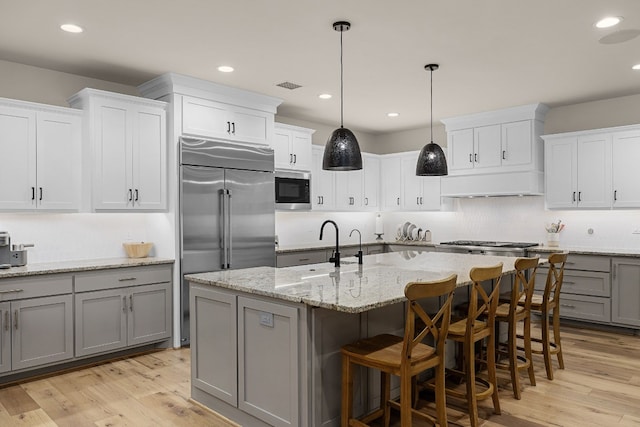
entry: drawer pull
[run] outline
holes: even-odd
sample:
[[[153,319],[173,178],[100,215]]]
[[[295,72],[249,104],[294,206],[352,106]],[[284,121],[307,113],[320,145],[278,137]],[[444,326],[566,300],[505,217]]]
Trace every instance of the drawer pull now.
[[[138,279],[135,277],[131,277],[129,278],[124,278],[118,279],[119,282],[132,281]]]
[[[0,294],[16,293],[23,292],[23,289],[11,289],[9,290],[4,290],[0,291]]]
[[[571,285],[575,284],[575,282],[567,281],[563,281],[563,284],[567,284]]]
[[[133,312],[133,296],[131,295],[129,295],[130,305],[130,311]]]
[[[122,307],[123,313],[126,313],[127,309],[126,296],[123,296],[123,303]]]
[[[300,258],[299,261],[309,261],[309,258]]]
[[[9,331],[9,324],[10,326],[9,317],[9,310],[8,310],[6,311],[5,312],[5,318],[4,322],[5,324],[5,328],[4,326],[5,331]]]
[[[566,304],[560,304],[561,307],[563,307],[575,309],[576,307],[574,305]]]
[[[18,309],[15,309],[14,312],[14,326],[17,331],[19,325],[18,324],[18,317],[19,312]]]

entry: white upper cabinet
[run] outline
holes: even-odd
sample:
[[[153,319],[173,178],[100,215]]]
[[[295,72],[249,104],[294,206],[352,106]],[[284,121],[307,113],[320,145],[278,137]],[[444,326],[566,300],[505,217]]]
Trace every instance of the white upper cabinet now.
[[[612,174],[613,208],[635,208],[640,207],[640,167],[638,167],[638,159],[640,159],[640,129],[613,133],[612,138]]]
[[[325,147],[317,145],[312,145],[312,167],[311,171],[312,201],[312,210],[319,210],[330,211],[335,209],[335,172],[322,169],[323,156]]]
[[[528,165],[532,163],[534,152],[534,146],[532,145],[538,137],[533,131],[533,120],[524,120],[515,122],[507,123],[501,125],[501,166],[513,166]]]
[[[640,125],[634,125],[543,136],[545,143],[545,155],[546,203],[548,208],[640,208],[640,170],[637,166],[637,160],[640,155]]]
[[[283,101],[280,99],[188,76],[172,73],[166,73],[139,86],[138,89],[143,96],[153,99],[161,99],[171,102],[173,109],[173,137],[177,138],[184,135],[190,137],[223,140],[256,145],[267,145],[273,148],[274,140],[274,117],[278,106]]]
[[[474,128],[474,153],[473,151],[474,168],[492,168],[499,167],[501,164],[502,151],[501,136],[501,129],[500,125],[492,125]]]
[[[401,203],[403,210],[440,210],[441,206],[440,177],[430,177],[416,176],[416,165],[419,152],[404,153],[400,158],[402,181],[402,190]]]
[[[21,211],[38,209],[74,211],[80,208],[80,189],[82,113],[75,110],[7,99],[0,99],[0,158],[6,159],[0,171],[0,210],[17,210]]]
[[[84,190],[92,195],[93,210],[164,210],[167,206],[167,190],[166,103],[91,89],[84,89],[70,99],[70,105],[85,110],[87,148],[84,159],[87,171],[85,176],[88,187]]]
[[[188,136],[228,140],[258,144],[270,144],[271,137],[274,125],[274,115],[266,112],[236,106],[194,97],[184,96],[182,106],[182,134]]]
[[[335,172],[335,202],[337,210],[362,210],[363,206],[363,180],[364,174],[363,170],[356,170],[352,171],[343,171]]]
[[[395,210],[401,210],[403,198],[402,193],[402,180],[401,157],[395,153],[390,155],[383,155],[380,162],[381,172],[382,207],[384,211]]]
[[[380,178],[381,174],[380,157],[376,155],[365,153],[362,154],[363,164],[363,208],[371,210],[378,210],[380,205]]]
[[[275,123],[274,140],[273,144],[275,161],[275,169],[310,171],[312,159],[311,149],[312,145],[312,135],[314,130],[279,123]]]

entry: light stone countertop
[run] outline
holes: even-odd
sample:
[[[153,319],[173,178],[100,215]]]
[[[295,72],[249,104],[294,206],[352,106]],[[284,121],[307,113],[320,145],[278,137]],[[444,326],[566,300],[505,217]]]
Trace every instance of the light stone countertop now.
[[[504,274],[514,272],[515,257],[501,257],[495,256],[428,252],[417,254],[412,258],[407,253],[399,252],[363,256],[363,267],[355,263],[343,264],[339,270],[330,263],[326,263],[283,268],[263,267],[185,275],[190,282],[234,290],[348,313],[359,313],[372,309],[405,301],[404,290],[407,283],[414,281],[431,281],[444,278],[454,273],[458,274],[458,286],[465,286],[471,283],[468,274],[471,267],[484,266],[492,266],[502,262]]]
[[[8,269],[0,269],[0,279],[6,278],[23,277],[57,273],[88,271],[106,269],[164,264],[173,264],[175,260],[171,259],[152,257],[145,258],[120,258],[96,259],[69,261],[64,261],[45,263],[34,263],[19,267],[12,267]]]
[[[612,256],[640,257],[640,248],[605,248],[607,247],[596,248],[572,246],[566,246],[560,245],[559,247],[539,246],[527,249],[531,253],[541,253],[541,254],[567,251],[571,254],[591,255]]]

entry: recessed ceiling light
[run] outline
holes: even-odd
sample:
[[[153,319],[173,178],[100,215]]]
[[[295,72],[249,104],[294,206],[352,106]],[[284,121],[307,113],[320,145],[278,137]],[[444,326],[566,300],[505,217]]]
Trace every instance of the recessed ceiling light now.
[[[387,116],[390,117],[395,118],[393,117],[398,117],[399,115],[400,114],[395,112],[394,112],[387,113]]]
[[[216,69],[218,69],[218,71],[225,73],[229,73],[234,71],[234,68],[230,66],[220,66]]]
[[[332,98],[332,95],[330,94],[323,93],[325,94],[320,94],[319,97],[321,99],[328,99]]]
[[[595,25],[598,28],[607,28],[612,27],[618,24],[622,21],[623,17],[617,17],[611,16],[613,17],[606,17],[596,22]]]
[[[77,25],[73,24],[64,24],[59,27],[63,30],[63,31],[71,33],[81,33],[84,31],[83,28]]]
[[[632,68],[634,70],[640,70],[640,63],[633,65]]]

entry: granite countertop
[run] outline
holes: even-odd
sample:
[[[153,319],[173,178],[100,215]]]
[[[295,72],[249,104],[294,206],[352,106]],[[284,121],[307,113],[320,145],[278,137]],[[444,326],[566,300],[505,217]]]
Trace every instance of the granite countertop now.
[[[127,267],[166,264],[173,264],[175,260],[155,257],[148,257],[146,258],[121,258],[95,259],[71,261],[65,261],[45,263],[34,263],[19,267],[12,267],[8,269],[0,269],[0,279],[16,277],[23,277],[55,273],[76,272]]]
[[[573,254],[593,255],[612,256],[619,256],[640,257],[640,248],[595,248],[572,246],[568,246],[560,245],[559,247],[543,246],[528,248],[528,251],[534,253],[547,253],[568,251]]]
[[[187,279],[194,283],[214,286],[338,311],[350,313],[357,313],[400,302],[405,300],[404,289],[407,283],[414,281],[429,281],[441,279],[453,274],[458,274],[458,287],[471,284],[468,273],[471,268],[477,266],[491,266],[503,262],[503,272],[508,273],[513,272],[516,258],[495,256],[426,252],[412,256],[405,252],[364,255],[362,267],[355,263],[345,263],[338,269],[327,263],[282,268],[262,267],[186,275]]]
[[[318,244],[305,244],[305,246],[280,246],[276,249],[276,253],[279,254],[301,252],[313,250],[331,250],[335,248],[335,244],[332,245],[319,241]],[[380,241],[364,242],[362,243],[362,247],[388,244],[386,245],[399,245],[427,247],[435,247],[436,244],[432,242],[416,241],[390,241],[378,240]],[[360,246],[356,243],[351,243],[347,244],[340,244],[340,248],[351,248]]]

